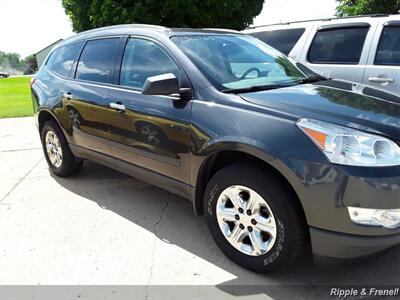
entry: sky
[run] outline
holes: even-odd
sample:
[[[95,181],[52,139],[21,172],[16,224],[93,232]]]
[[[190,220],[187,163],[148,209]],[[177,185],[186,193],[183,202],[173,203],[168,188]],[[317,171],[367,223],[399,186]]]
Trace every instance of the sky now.
[[[23,58],[29,55],[37,52],[61,38],[65,38],[73,34],[71,23],[65,13],[60,0],[0,0],[0,51],[7,52],[15,52],[20,54]]]
[[[72,26],[62,7],[60,0],[0,0],[0,51],[19,53],[23,58],[29,55],[37,52],[61,38],[65,38],[72,35]],[[266,0],[264,6],[263,10],[259,16],[255,18],[254,24],[259,25],[290,21],[309,19],[333,16],[337,5],[336,0]]]
[[[338,4],[335,0],[266,0],[261,14],[254,19],[254,25],[261,25],[292,21],[331,17],[335,15],[335,9]]]

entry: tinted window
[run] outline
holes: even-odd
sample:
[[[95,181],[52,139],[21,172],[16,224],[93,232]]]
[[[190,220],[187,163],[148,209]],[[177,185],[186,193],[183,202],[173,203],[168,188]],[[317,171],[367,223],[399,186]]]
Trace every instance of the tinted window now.
[[[348,28],[334,29],[318,31],[309,50],[308,60],[313,63],[327,63],[358,64],[360,59],[365,39],[369,28],[367,27],[358,27],[356,28]]]
[[[140,39],[130,39],[127,44],[125,51],[121,68],[120,81],[121,85],[133,87],[141,90],[145,82],[148,77],[169,73],[173,73],[178,79],[180,74],[180,70],[173,60],[167,55],[161,47],[154,42]]]
[[[73,44],[58,48],[52,52],[46,64],[49,69],[61,76],[67,77],[71,69],[71,67],[78,55],[81,47],[81,42]]]
[[[379,43],[375,59],[375,64],[380,65],[400,65],[400,27],[384,27]]]
[[[115,54],[118,47],[118,43],[119,39],[114,38],[112,39],[103,39],[88,41],[82,52],[78,65],[76,73],[76,78],[79,79],[97,82],[105,83],[109,83],[111,80],[111,76],[114,70],[115,64]]]
[[[251,33],[250,35],[258,38],[262,41],[266,43],[275,48],[284,54],[288,55],[303,34],[305,30],[304,28],[299,28],[295,29],[282,30],[268,31]]]

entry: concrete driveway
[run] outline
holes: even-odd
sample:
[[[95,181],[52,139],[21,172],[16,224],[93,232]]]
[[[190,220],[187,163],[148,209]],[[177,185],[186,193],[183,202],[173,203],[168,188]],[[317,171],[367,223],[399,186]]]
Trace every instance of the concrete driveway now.
[[[299,299],[308,299],[312,296],[320,298],[329,298],[330,288],[342,285],[356,286],[369,285],[396,285],[400,283],[400,254],[397,248],[381,256],[362,263],[322,263],[315,264],[303,263],[291,270],[265,275],[255,274],[234,264],[223,255],[210,238],[203,217],[194,217],[190,202],[165,191],[92,162],[86,162],[81,172],[76,176],[66,179],[58,178],[49,173],[40,145],[38,133],[32,118],[16,118],[0,120],[0,285],[22,284],[27,285],[142,285],[145,289],[161,285],[204,285],[201,296],[211,292],[217,299],[235,296],[242,298],[262,299],[266,298],[285,299],[290,296]],[[187,289],[191,296],[199,295],[191,289]]]

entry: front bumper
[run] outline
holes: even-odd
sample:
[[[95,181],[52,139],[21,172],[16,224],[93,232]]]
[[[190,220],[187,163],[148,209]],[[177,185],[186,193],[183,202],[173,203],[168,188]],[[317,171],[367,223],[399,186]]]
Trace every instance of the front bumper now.
[[[400,244],[400,235],[382,236],[378,237],[364,236],[359,236],[339,233],[310,227],[310,235],[313,253],[318,255],[337,258],[353,258],[371,255]]]
[[[357,224],[351,220],[348,207],[356,207],[376,209],[400,209],[400,166],[375,168],[367,167],[345,167],[324,163],[292,159],[283,163],[274,161],[274,165],[289,181],[297,194],[303,208],[306,219],[309,226],[313,252],[325,256],[343,258],[359,257],[375,253],[393,246],[400,244],[400,227],[390,229],[379,226],[373,226]]]
[[[376,209],[400,209],[400,166],[375,168],[367,167],[345,167],[324,163],[292,159],[284,163],[276,161],[271,162],[289,181],[297,194],[303,208],[308,225],[312,227],[335,232],[365,236],[386,236],[400,234],[400,227],[395,229],[386,229],[382,227],[356,224],[352,222],[349,213],[348,207],[356,207]]]

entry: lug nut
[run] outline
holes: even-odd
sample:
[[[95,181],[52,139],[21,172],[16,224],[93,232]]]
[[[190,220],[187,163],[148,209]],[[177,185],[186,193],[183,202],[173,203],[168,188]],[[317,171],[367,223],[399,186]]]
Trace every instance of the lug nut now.
[[[249,228],[247,228],[249,232],[252,232],[253,230],[254,229],[250,226],[247,227]]]
[[[241,219],[240,218],[240,217],[237,213],[235,216],[236,221],[237,220]]]
[[[242,213],[244,212],[243,208],[239,208],[238,210],[241,214]]]
[[[247,211],[247,215],[251,215],[252,213],[250,209],[248,210]]]
[[[257,223],[255,219],[252,219],[251,222],[253,225],[256,225]]]
[[[239,225],[240,229],[242,229],[242,230],[246,227],[242,224]]]

